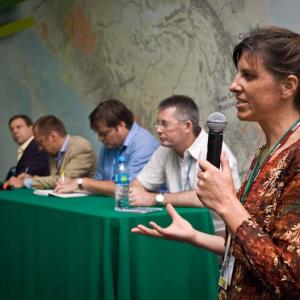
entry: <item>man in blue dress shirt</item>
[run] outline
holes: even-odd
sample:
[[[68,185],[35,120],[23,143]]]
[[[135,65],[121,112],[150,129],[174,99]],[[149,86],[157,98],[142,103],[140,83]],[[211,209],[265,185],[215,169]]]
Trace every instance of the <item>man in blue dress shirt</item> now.
[[[130,180],[134,180],[143,167],[149,160],[153,152],[158,148],[159,144],[156,138],[148,131],[137,124],[134,120],[133,114],[120,100],[110,99],[99,104],[92,112],[89,117],[91,127],[97,134],[104,146],[100,150],[96,174],[93,178],[78,178],[70,182],[57,184],[56,192],[71,192],[75,190],[82,189],[89,191],[92,193],[114,195],[114,173],[116,159],[121,155],[126,157],[129,172]]]

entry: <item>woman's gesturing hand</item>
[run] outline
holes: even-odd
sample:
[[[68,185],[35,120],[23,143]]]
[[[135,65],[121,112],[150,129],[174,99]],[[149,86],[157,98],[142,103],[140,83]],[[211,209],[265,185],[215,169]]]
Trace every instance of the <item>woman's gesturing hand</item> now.
[[[187,242],[193,242],[196,236],[196,231],[191,224],[179,215],[171,204],[167,204],[166,207],[167,210],[172,219],[172,223],[168,227],[164,228],[152,221],[148,223],[152,228],[147,227],[141,224],[131,230],[131,232],[165,239],[182,241]]]

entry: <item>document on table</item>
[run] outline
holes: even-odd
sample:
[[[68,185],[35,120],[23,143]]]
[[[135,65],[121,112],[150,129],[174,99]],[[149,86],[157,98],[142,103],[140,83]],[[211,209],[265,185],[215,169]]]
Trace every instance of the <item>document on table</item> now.
[[[88,196],[90,194],[87,192],[81,192],[63,193],[56,193],[52,190],[37,189],[35,190],[34,190],[33,194],[43,196],[51,196],[63,198],[67,198],[82,197]]]

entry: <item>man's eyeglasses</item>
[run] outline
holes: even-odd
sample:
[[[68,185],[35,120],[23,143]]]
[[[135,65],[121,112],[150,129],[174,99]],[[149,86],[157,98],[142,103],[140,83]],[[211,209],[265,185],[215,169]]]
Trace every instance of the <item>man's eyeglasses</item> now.
[[[177,121],[176,123],[172,123],[165,121],[160,121],[162,122],[157,121],[155,125],[155,129],[161,128],[163,130],[167,130],[165,131],[171,130],[174,125],[178,123],[182,123],[186,121]]]
[[[164,130],[168,130],[168,129],[170,125],[171,124],[165,121],[161,121],[163,122],[156,122],[155,125],[155,129],[156,129],[160,128]]]

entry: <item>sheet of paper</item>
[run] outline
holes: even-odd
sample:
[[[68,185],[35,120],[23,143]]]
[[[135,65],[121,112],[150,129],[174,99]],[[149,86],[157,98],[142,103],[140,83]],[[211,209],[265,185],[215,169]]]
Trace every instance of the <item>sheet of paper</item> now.
[[[88,196],[88,194],[86,193],[79,193],[75,192],[71,193],[56,193],[52,192],[48,194],[50,195],[49,196],[64,198],[68,198],[83,197]]]
[[[50,190],[48,189],[49,190],[44,189],[46,190],[42,189],[35,189],[33,192],[33,194],[43,196],[47,196],[54,190]]]
[[[38,189],[34,190],[33,194],[43,196],[51,196],[63,198],[69,198],[80,197],[84,197],[89,195],[90,194],[86,192],[82,192],[66,193],[56,193],[52,191],[54,190],[47,190]]]

